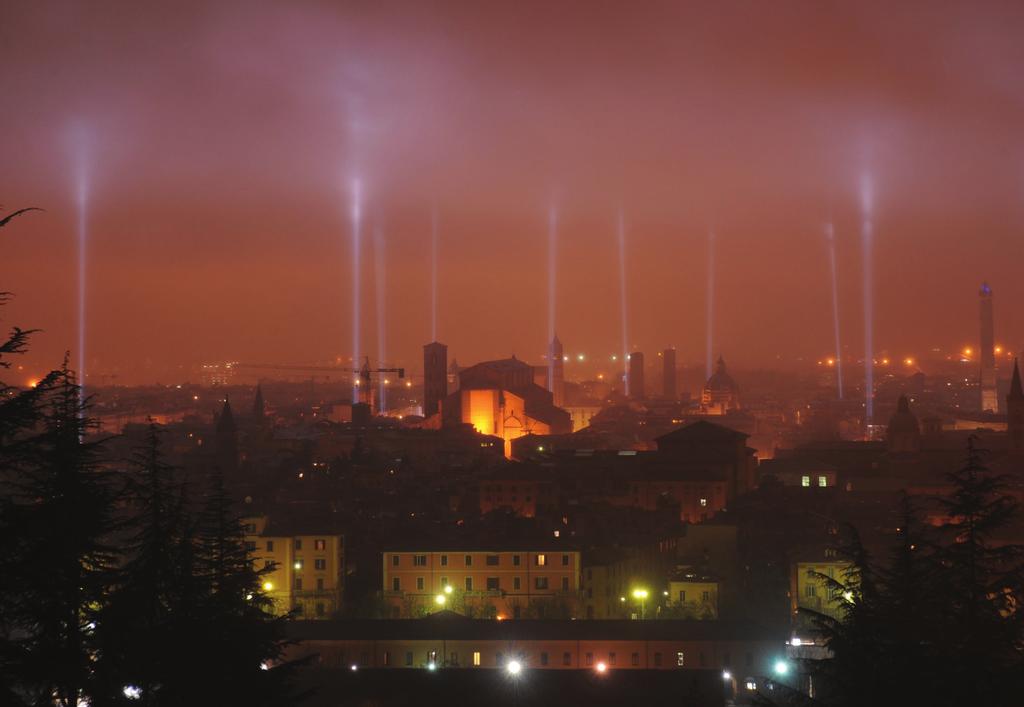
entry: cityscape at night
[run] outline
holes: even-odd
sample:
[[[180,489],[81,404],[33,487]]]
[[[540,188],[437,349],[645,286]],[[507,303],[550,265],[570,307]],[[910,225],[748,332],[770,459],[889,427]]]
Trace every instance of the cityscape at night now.
[[[1019,705],[1024,665],[1024,276],[1024,4],[1017,2],[810,2],[327,0],[256,2],[7,1],[0,12],[0,324],[0,706],[151,706],[648,705],[813,707]]]

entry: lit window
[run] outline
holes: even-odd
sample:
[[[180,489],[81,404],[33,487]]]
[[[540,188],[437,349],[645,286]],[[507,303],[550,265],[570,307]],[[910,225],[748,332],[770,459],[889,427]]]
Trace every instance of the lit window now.
[[[481,666],[481,654],[478,650],[473,653],[473,666]]]
[[[810,487],[810,476],[808,475],[804,475],[801,479],[801,485],[804,487]]]
[[[708,498],[700,498],[700,504],[702,507],[706,507],[708,502],[707,499]]]
[[[680,651],[677,654],[677,667],[683,667],[685,663],[685,659],[684,652]]]
[[[316,539],[314,542],[314,546],[315,550],[318,550],[322,551],[326,549],[326,541],[323,539]]]
[[[535,560],[536,566],[546,566],[546,554],[537,554]]]
[[[828,483],[827,482],[827,476],[822,475],[818,475],[818,486],[821,487],[827,487]]]

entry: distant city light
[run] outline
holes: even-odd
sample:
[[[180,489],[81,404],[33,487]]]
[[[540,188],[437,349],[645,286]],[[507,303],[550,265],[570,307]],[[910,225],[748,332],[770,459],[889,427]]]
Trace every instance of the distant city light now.
[[[585,359],[585,355],[581,353],[577,357],[578,361],[584,361]]]

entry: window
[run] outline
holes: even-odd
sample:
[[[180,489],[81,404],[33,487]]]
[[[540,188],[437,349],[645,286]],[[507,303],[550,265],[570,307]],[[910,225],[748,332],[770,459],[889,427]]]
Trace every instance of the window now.
[[[816,585],[812,584],[808,584],[805,588],[805,596],[810,597],[817,597],[816,589]]]
[[[315,609],[317,616],[323,616],[325,613],[325,608],[323,602],[317,602]]]
[[[571,666],[571,656],[570,652],[563,652],[562,661],[562,666]]]
[[[413,566],[427,566],[427,559],[426,555],[413,555]]]
[[[631,665],[635,667],[639,666],[640,662],[639,652],[633,652],[631,655]]]
[[[269,539],[266,543],[266,549],[269,553],[274,551],[274,541],[270,540]]]
[[[608,663],[611,667],[616,665],[616,653],[611,651],[608,655]]]
[[[561,557],[561,562],[562,566],[569,566],[569,555],[564,553]]]
[[[473,666],[479,667],[481,664],[481,655],[479,651],[473,652],[472,662]]]
[[[661,652],[654,652],[654,663],[655,667],[661,667],[662,663],[662,656]]]
[[[677,654],[677,667],[683,667],[685,663],[685,659],[684,652],[680,651]]]
[[[685,603],[686,601],[686,591],[684,590],[680,590],[679,593],[679,599],[680,603]]]
[[[294,589],[300,591],[302,590],[302,578],[298,577],[294,579]]]
[[[593,663],[593,655],[590,651],[585,654],[585,662],[587,666],[591,666]]]
[[[810,476],[808,475],[803,475],[801,478],[801,486],[804,487],[810,487]]]
[[[472,566],[472,556],[470,555],[465,555],[464,559],[464,563],[466,567],[468,567]]]
[[[535,557],[535,566],[546,566],[546,554],[537,554]]]
[[[295,538],[294,541],[294,549],[297,550],[301,550],[302,548],[302,539],[300,538]]]
[[[411,651],[407,651],[405,657],[405,665],[408,666],[412,666],[413,664],[413,654]]]
[[[392,590],[398,592],[396,591],[400,591],[400,579],[401,578],[396,577],[392,578]]]
[[[323,591],[324,589],[324,582],[323,578],[317,578],[316,583],[317,581],[317,590],[319,591]]]
[[[399,560],[399,555],[395,554],[396,555],[392,555],[392,566],[396,566],[395,567],[399,566],[400,558]]]
[[[540,663],[543,667],[548,665],[548,653],[546,652],[541,652],[540,657]]]
[[[488,566],[499,566],[499,555],[487,555],[485,559],[485,564]]]
[[[246,549],[248,552],[252,552],[256,551],[256,542],[254,541],[246,541],[245,544]]]
[[[710,591],[705,589],[702,593],[702,601],[707,602],[710,600]]]
[[[564,592],[569,590],[569,578],[564,576],[561,580],[561,588]]]
[[[416,580],[416,588],[419,592],[424,590],[424,577],[417,577]]]
[[[708,503],[708,502],[707,498],[700,498],[700,506],[702,507],[706,507]]]
[[[385,650],[382,654],[382,663],[384,667],[390,666],[390,655],[389,651]]]
[[[520,566],[521,562],[521,560],[520,555],[517,554],[512,557],[513,562],[513,566]]]
[[[821,487],[827,487],[828,483],[827,482],[827,476],[822,475],[818,475],[818,486]]]
[[[316,539],[314,542],[314,549],[320,551],[326,550],[326,540],[322,539]]]
[[[499,591],[499,577],[487,577],[486,580],[486,587],[488,591]]]
[[[535,589],[540,590],[544,590],[548,589],[548,577],[535,577]]]
[[[274,569],[275,564],[273,560],[265,560],[264,563],[264,569],[269,571]]]
[[[440,565],[443,566],[447,566],[448,564],[448,556],[446,555],[441,555],[440,558]]]
[[[466,591],[472,591],[473,589],[473,582],[472,577],[466,577],[465,580],[465,587]]]
[[[326,570],[326,559],[315,559],[314,565],[316,570]]]
[[[513,590],[516,591],[520,591],[521,589],[521,578],[517,576],[513,578]]]

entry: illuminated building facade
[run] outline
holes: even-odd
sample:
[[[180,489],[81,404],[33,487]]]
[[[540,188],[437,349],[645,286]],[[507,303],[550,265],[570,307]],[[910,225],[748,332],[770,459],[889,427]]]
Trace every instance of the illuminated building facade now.
[[[825,577],[843,584],[851,566],[850,562],[828,558],[815,562],[797,562],[792,566],[791,579],[791,608],[794,614],[803,609],[823,614],[839,621],[843,618],[843,605],[847,600],[842,591],[830,586]]]
[[[987,282],[982,284],[979,294],[980,306],[980,410],[985,411],[997,412],[999,408],[996,384],[995,346],[993,311],[993,295],[992,290]]]
[[[689,618],[700,620],[717,620],[719,613],[718,603],[719,591],[719,584],[715,579],[704,576],[681,573],[671,578],[668,584],[668,597],[674,609],[682,611]]]
[[[580,591],[580,552],[556,547],[550,550],[506,550],[466,549],[388,551],[383,553],[383,598],[390,607],[393,617],[412,618],[444,609],[473,617],[509,619],[530,618],[570,618],[575,616]]]
[[[308,619],[325,619],[334,617],[341,608],[344,572],[344,550],[343,537],[337,534],[309,532],[299,524],[294,527],[272,522],[267,516],[244,518],[246,548],[256,568],[272,568],[262,576],[264,590],[273,601],[275,613],[281,616],[295,610],[298,617]]]
[[[728,374],[724,359],[720,356],[716,365],[716,369],[703,388],[701,398],[701,411],[708,415],[723,415],[740,408],[738,387],[732,377]]]
[[[452,426],[467,423],[473,426],[479,433],[499,437],[504,441],[505,457],[511,457],[511,441],[527,434],[543,435],[571,433],[572,421],[568,412],[554,405],[552,392],[535,382],[535,367],[513,358],[480,363],[459,372],[459,389],[447,397],[442,404],[443,425]]]
[[[428,418],[439,412],[441,403],[447,395],[448,391],[447,346],[438,342],[433,342],[424,346],[424,374],[423,417]]]
[[[629,356],[629,366],[628,370],[629,386],[629,397],[636,400],[642,400],[646,399],[646,395],[644,373],[644,356],[642,352],[632,352]]]

